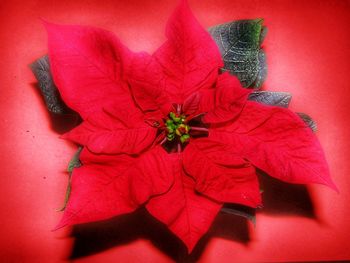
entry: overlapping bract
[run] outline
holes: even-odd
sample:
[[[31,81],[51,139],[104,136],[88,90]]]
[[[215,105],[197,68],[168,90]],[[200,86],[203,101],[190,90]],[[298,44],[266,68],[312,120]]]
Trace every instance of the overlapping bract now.
[[[112,33],[91,27],[65,26],[46,23],[49,37],[49,54],[54,80],[64,101],[82,116],[84,123],[63,136],[85,147],[80,156],[82,167],[74,169],[72,177],[72,193],[61,222],[57,227],[100,220],[131,212],[143,204],[153,216],[165,224],[192,250],[200,237],[206,233],[223,203],[236,203],[256,208],[262,203],[254,167],[260,168],[274,177],[292,183],[320,183],[334,188],[321,147],[311,130],[293,113],[286,109],[261,105],[255,102],[247,101],[250,91],[241,87],[238,80],[227,73],[219,74],[223,64],[218,48],[210,36],[199,24],[189,10],[186,1],[182,1],[168,22],[166,33],[168,40],[152,55],[145,53],[134,53],[127,49]],[[182,152],[168,154],[159,144],[159,134],[155,123],[161,123],[174,103],[183,105],[185,113],[191,116],[205,114],[201,121],[210,126],[208,138],[192,138]]]

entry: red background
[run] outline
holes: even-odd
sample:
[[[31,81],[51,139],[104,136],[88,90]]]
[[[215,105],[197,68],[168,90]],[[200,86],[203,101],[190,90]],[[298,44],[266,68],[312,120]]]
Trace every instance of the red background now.
[[[150,226],[137,223],[137,231],[132,230],[132,223],[127,223],[128,227],[133,236],[118,242],[108,235],[109,228],[102,234],[87,235],[92,241],[86,246],[83,235],[79,254],[68,229],[55,232],[50,231],[60,218],[60,214],[54,211],[62,204],[67,178],[64,170],[76,147],[59,139],[44,105],[33,84],[35,80],[27,65],[47,52],[45,31],[39,19],[41,17],[53,22],[70,24],[93,25],[114,31],[128,47],[136,51],[145,50],[151,52],[164,41],[164,27],[168,17],[177,2],[173,0],[162,1],[156,0],[101,1],[91,0],[70,1],[66,0],[0,1],[0,74],[1,174],[0,179],[1,195],[1,210],[0,261],[5,262],[55,262],[66,261],[73,253],[78,254],[76,262],[172,262],[179,259],[178,244],[166,235],[163,242],[156,231],[153,235],[137,235],[141,228]],[[202,242],[194,257],[182,260],[196,259],[200,262],[210,262],[310,260],[350,259],[349,240],[350,165],[349,109],[350,91],[349,83],[350,65],[349,1],[309,1],[207,0],[197,1],[191,0],[190,4],[199,21],[206,27],[235,19],[263,17],[269,30],[264,46],[267,53],[269,70],[264,89],[274,91],[287,91],[294,94],[290,109],[309,113],[317,122],[319,129],[317,135],[323,145],[333,178],[340,190],[340,195],[323,186],[313,185],[308,187],[314,207],[314,217],[306,216],[296,213],[258,213],[256,227],[247,227],[235,218],[231,223],[220,217],[211,235]],[[97,249],[92,247],[103,242],[108,243]],[[249,230],[250,241],[242,233]],[[110,238],[105,242],[104,233]],[[85,228],[77,232],[86,233]]]

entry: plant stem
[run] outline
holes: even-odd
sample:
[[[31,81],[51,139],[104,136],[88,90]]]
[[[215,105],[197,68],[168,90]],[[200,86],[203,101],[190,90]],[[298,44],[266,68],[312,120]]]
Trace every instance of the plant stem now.
[[[200,127],[195,127],[191,126],[191,128],[190,126],[191,130],[196,131],[200,131],[207,132],[210,130],[208,128]]]
[[[160,143],[160,145],[163,145],[167,140],[166,136],[164,139],[163,137],[163,139]]]

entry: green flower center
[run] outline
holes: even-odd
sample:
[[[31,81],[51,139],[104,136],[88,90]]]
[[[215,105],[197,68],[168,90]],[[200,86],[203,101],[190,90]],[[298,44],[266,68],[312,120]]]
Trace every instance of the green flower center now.
[[[191,128],[190,127],[187,123],[186,116],[184,115],[180,115],[173,112],[170,112],[165,122],[166,128],[166,137],[168,141],[172,141],[177,140],[181,142],[182,144],[188,141],[189,141],[190,137],[189,132]]]

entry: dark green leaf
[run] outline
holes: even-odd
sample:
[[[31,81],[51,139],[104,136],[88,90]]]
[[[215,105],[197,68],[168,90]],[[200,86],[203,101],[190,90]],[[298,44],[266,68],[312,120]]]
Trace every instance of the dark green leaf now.
[[[221,210],[222,214],[223,213],[231,214],[243,217],[249,220],[255,225],[256,219],[256,209],[241,205],[235,204],[225,204]]]
[[[311,128],[313,132],[316,132],[317,130],[317,125],[315,121],[308,115],[304,113],[297,113],[302,120]]]
[[[65,113],[67,107],[65,105],[62,101],[56,86],[55,86],[50,70],[49,57],[46,55],[33,62],[30,67],[35,76],[38,81],[39,88],[44,100],[47,107],[50,112],[58,114],[62,114]]]
[[[69,175],[69,178],[67,187],[66,191],[65,198],[63,206],[59,209],[56,210],[60,212],[65,210],[68,202],[69,200],[70,195],[71,191],[71,175]]]
[[[224,66],[223,71],[227,71],[238,77],[244,87],[250,87],[259,88],[262,84],[266,77],[267,70],[265,54],[260,47],[262,42],[266,35],[267,31],[266,27],[262,26],[263,20],[261,19],[256,19],[254,20],[239,20],[209,28],[209,32],[217,44],[224,60]]]
[[[249,100],[258,102],[263,104],[288,108],[289,104],[291,100],[292,96],[290,93],[284,92],[280,92],[260,91],[255,91],[257,92],[252,92],[249,96]]]
[[[74,155],[70,161],[68,165],[68,166],[67,170],[69,174],[71,174],[74,168],[80,167],[81,165],[79,158],[81,152],[83,148],[81,147],[79,147],[77,152]]]
[[[261,87],[267,76],[267,72],[266,55],[264,51],[265,50],[260,49],[258,55],[258,73],[254,82],[252,86],[254,89],[258,89]]]
[[[79,147],[78,151],[74,154],[73,158],[69,162],[67,170],[69,174],[68,183],[67,187],[66,192],[65,198],[63,206],[59,209],[56,211],[64,211],[66,207],[69,200],[70,195],[71,191],[71,180],[73,169],[81,166],[81,163],[79,159],[80,154],[83,148],[81,147]]]

